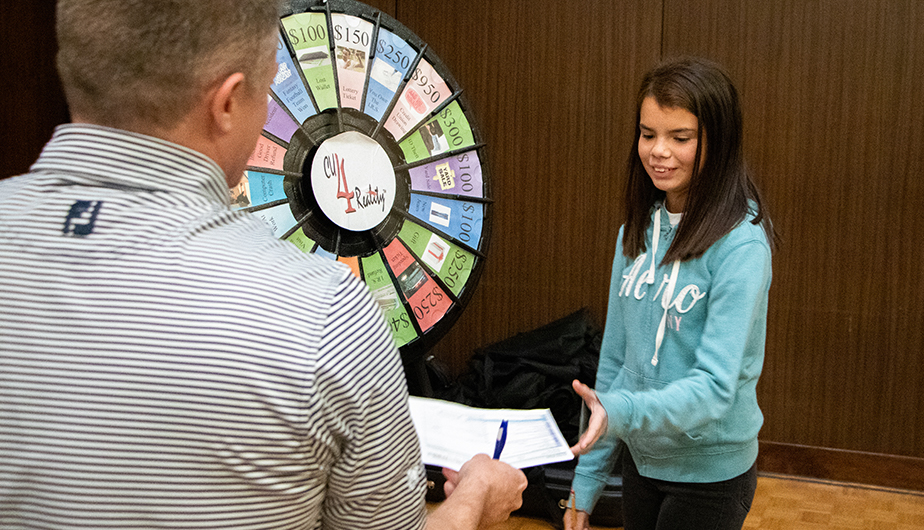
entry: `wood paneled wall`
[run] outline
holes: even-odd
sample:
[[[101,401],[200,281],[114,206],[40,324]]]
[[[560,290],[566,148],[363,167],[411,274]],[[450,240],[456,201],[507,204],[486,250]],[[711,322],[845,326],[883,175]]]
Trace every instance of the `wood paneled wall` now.
[[[924,154],[924,4],[911,0],[791,0],[787,1],[735,0],[589,1],[570,7],[558,2],[499,0],[484,6],[450,1],[397,0],[398,16],[437,51],[469,94],[488,137],[496,203],[492,246],[478,292],[454,328],[432,351],[460,371],[475,348],[545,323],[586,305],[602,320],[615,236],[622,213],[619,200],[631,126],[633,95],[643,72],[661,57],[695,53],[722,62],[735,78],[744,102],[746,150],[752,167],[767,196],[783,244],[774,259],[766,364],[758,393],[767,420],[761,434],[763,469],[924,490],[924,309],[922,250],[924,185],[915,164]]]
[[[785,242],[776,258],[766,368],[759,392],[768,419],[762,436],[767,440],[918,457],[924,456],[924,293],[922,250],[924,185],[916,165],[924,153],[924,4],[915,1],[887,0],[741,2],[710,0],[693,4],[671,0],[665,9],[664,48],[666,53],[700,53],[723,61],[738,79],[746,101],[746,137],[753,166],[772,199],[775,220]]]
[[[924,154],[924,3],[903,0],[791,1],[774,2],[711,0],[689,3],[675,0],[665,2],[664,53],[695,53],[710,56],[726,64],[738,81],[745,101],[746,137],[752,164],[772,201],[774,218],[785,240],[775,260],[766,364],[759,390],[767,420],[761,438],[768,441],[924,458],[924,290],[921,237],[924,224],[920,211],[924,190],[916,164]]]
[[[916,163],[924,158],[924,3],[913,0],[591,0],[575,4],[549,1],[369,0],[413,30],[439,55],[465,90],[486,137],[495,203],[491,249],[478,290],[454,327],[432,350],[459,373],[474,349],[546,323],[585,306],[602,322],[621,204],[624,161],[630,149],[634,92],[642,74],[662,56],[696,53],[722,62],[736,80],[744,102],[746,151],[767,197],[783,244],[774,259],[766,364],[758,392],[765,415],[761,465],[767,470],[924,489],[924,289],[922,256],[924,182]],[[0,177],[23,171],[30,164],[55,125],[68,119],[53,72],[52,10],[36,5],[25,11],[2,8]]]

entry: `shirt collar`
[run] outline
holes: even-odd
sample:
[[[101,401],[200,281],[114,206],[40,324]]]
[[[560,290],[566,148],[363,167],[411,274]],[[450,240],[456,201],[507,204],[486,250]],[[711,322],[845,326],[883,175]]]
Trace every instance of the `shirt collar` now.
[[[129,188],[200,195],[225,204],[229,204],[229,194],[224,172],[214,161],[199,152],[165,140],[133,132],[90,124],[65,124],[58,126],[30,171],[64,174],[83,185]]]

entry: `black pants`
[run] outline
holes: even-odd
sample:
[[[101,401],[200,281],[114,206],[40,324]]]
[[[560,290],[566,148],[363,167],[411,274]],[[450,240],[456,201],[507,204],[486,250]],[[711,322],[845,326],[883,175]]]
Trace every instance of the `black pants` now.
[[[714,483],[680,483],[652,479],[641,476],[628,450],[623,453],[623,514],[625,530],[740,530],[750,509],[757,483],[756,466],[736,478]]]

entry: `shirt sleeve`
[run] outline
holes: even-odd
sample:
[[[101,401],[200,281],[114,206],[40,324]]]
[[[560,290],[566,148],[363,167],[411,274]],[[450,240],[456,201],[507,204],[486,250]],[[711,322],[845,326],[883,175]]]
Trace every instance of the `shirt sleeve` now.
[[[425,523],[425,502],[426,474],[422,463],[419,443],[410,415],[406,382],[400,358],[392,335],[367,287],[348,271],[333,297],[332,308],[325,326],[320,359],[330,360],[329,365],[337,367],[335,372],[326,374],[323,384],[324,409],[340,443],[341,452],[330,472],[322,516],[324,529],[420,529]]]

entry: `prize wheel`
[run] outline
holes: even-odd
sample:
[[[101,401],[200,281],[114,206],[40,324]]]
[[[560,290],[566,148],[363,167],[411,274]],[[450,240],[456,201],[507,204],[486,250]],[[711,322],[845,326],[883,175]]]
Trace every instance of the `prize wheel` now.
[[[255,213],[267,223],[277,237],[293,243],[303,251],[346,263],[367,284],[384,313],[403,358],[418,358],[447,332],[464,308],[479,279],[490,237],[488,176],[482,139],[462,91],[443,63],[420,39],[395,19],[367,5],[353,0],[291,0],[284,5],[280,19],[277,54],[278,70],[270,90],[268,118],[240,185],[231,189],[232,207]]]

